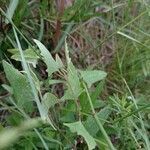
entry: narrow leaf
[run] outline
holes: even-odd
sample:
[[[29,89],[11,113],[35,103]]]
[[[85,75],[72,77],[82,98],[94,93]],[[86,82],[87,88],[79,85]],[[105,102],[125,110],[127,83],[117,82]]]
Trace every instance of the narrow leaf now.
[[[72,65],[71,58],[69,56],[69,52],[67,43],[65,40],[65,51],[67,63],[67,89],[65,93],[65,94],[62,99],[74,99],[74,100],[78,99],[78,98],[82,91],[82,88],[81,88],[79,79],[77,70],[76,69],[73,64]]]
[[[11,0],[8,8],[6,13],[7,17],[11,20],[18,5],[19,1],[20,0]],[[6,19],[5,22],[7,24],[10,22]]]
[[[56,61],[59,67],[61,68],[65,67],[64,66],[61,59],[60,58],[58,54],[56,54]]]
[[[130,36],[122,32],[118,31],[117,33],[131,40],[140,44],[143,44],[141,42]]]
[[[68,64],[67,74],[67,78],[68,76],[67,81],[67,88],[68,88],[65,93],[65,94],[62,99],[74,99],[74,100],[78,99],[78,98],[82,91],[80,84],[80,82],[78,76],[77,71],[71,62]]]

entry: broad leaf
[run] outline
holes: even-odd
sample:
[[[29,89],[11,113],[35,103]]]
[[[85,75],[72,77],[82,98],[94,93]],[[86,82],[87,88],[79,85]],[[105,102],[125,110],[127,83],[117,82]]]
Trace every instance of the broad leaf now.
[[[75,122],[76,120],[76,113],[77,109],[76,111],[76,106],[74,102],[75,101],[67,101],[67,103],[65,105],[65,109],[62,109],[60,113],[61,113],[60,121],[65,122]]]
[[[103,71],[97,70],[90,71],[86,70],[88,71],[80,71],[81,76],[83,79],[87,84],[89,88],[93,85],[91,84],[95,84],[94,83],[103,79],[106,77],[107,73]]]
[[[43,111],[44,120],[49,123],[50,123],[50,124],[54,129],[55,131],[56,129],[54,125],[53,125],[52,121],[49,116],[49,112],[48,114],[50,108],[53,107],[54,107],[55,104],[59,102],[57,97],[54,95],[50,93],[47,93],[43,96],[41,104]]]
[[[95,148],[96,144],[95,140],[94,139],[87,131],[81,122],[82,121],[77,121],[79,122],[69,123],[64,123],[64,125],[70,128],[71,132],[77,132],[77,134],[83,136],[88,146],[89,150],[91,150]]]
[[[23,50],[25,59],[27,62],[27,63],[32,64],[35,68],[37,63],[37,62],[39,58],[39,56],[35,53],[33,49],[26,49],[24,52]],[[8,51],[12,53],[13,54],[11,58],[17,61],[22,61],[19,50],[17,49],[9,49]]]
[[[39,48],[41,52],[41,56],[42,55],[47,66],[48,75],[51,76],[52,74],[53,73],[57,71],[58,71],[59,68],[61,68],[60,64],[60,60],[59,63],[55,61],[50,53],[44,45],[39,41],[35,39],[34,40],[34,41],[37,45]]]
[[[100,109],[101,106],[99,101],[98,98],[103,88],[104,82],[99,82],[92,92],[90,92],[91,99],[95,109],[95,107],[98,108],[99,107]],[[82,109],[82,111],[88,113],[90,109],[90,105],[87,99],[87,95],[86,92],[83,92],[80,96],[79,100],[80,98],[80,105]]]
[[[92,136],[95,136],[99,130],[99,128],[94,118],[92,117],[94,116],[89,116],[85,122],[84,121],[84,125],[85,127]],[[108,107],[103,108],[101,111],[100,110],[97,114],[97,115],[99,118],[102,125],[104,125],[104,124],[109,116],[111,112],[111,109]]]
[[[30,85],[25,75],[22,74],[16,69],[11,65],[5,61],[3,61],[3,65],[6,76],[13,90],[13,94],[15,99],[18,106],[23,108],[27,110],[27,111],[31,111],[33,110],[32,106],[33,108],[32,102],[33,104],[34,98]]]
[[[43,99],[42,104],[47,112],[48,113],[49,108],[54,107],[54,105],[58,103],[59,101],[57,97],[51,93],[46,93],[43,97]]]

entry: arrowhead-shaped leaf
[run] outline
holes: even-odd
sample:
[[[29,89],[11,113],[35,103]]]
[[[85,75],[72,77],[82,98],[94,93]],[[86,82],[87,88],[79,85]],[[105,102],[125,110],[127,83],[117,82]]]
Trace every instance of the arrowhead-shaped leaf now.
[[[59,101],[57,97],[51,93],[46,93],[43,97],[43,99],[42,104],[47,112],[47,114],[50,107],[55,107],[53,106],[59,102]]]
[[[95,148],[96,144],[95,140],[94,139],[87,131],[81,122],[82,121],[77,121],[79,122],[69,123],[64,123],[64,125],[70,128],[71,132],[77,132],[77,134],[82,136],[82,138],[83,136],[88,146],[89,150],[91,150]]]
[[[45,46],[39,41],[35,39],[34,40],[35,44],[36,43],[40,50],[41,51],[41,55],[42,55],[47,66],[48,75],[51,76],[51,74],[57,71],[58,71],[59,67],[60,69],[59,63],[58,63],[54,60],[52,56]]]
[[[106,72],[98,70],[88,71],[89,70],[85,71],[80,71],[81,76],[83,79],[87,84],[89,88],[93,85],[92,84],[105,78],[107,74]]]
[[[23,50],[25,59],[27,62],[27,63],[32,64],[35,68],[36,66],[37,62],[39,58],[39,56],[35,53],[33,49],[26,49],[24,52]],[[11,58],[17,61],[22,61],[19,50],[17,49],[9,49],[8,51],[13,54]]]

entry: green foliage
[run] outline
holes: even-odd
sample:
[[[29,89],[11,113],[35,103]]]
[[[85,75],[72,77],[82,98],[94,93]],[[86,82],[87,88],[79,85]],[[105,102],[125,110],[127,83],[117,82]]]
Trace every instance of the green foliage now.
[[[95,71],[80,71],[81,76],[85,82],[86,82],[89,88],[93,85],[91,84],[95,84],[94,83],[101,80],[105,78],[107,74],[105,72],[97,70],[93,70]]]
[[[1,132],[0,137],[1,141],[0,139],[0,149],[2,149],[6,147],[10,147],[8,146],[15,141],[27,131],[30,129],[32,129],[40,125],[41,123],[39,122],[42,122],[38,119],[32,119],[28,120],[20,125],[19,127],[9,128],[11,129],[5,129],[5,130]]]
[[[0,149],[17,150],[24,149],[28,150],[37,149],[98,149],[102,150],[115,149],[127,150],[141,149],[150,150],[149,132],[150,106],[149,102],[150,94],[149,86],[150,68],[150,49],[149,45],[150,41],[149,24],[149,2],[145,0],[134,1],[132,0],[123,1],[115,0],[65,0],[64,5],[53,0],[30,1],[28,0],[0,0],[0,16],[0,94]]]
[[[51,93],[45,93],[43,97],[42,105],[43,103],[45,110],[47,107],[47,114],[49,110],[49,108],[56,106],[54,105],[57,104],[59,101],[57,97]]]
[[[19,0],[11,0],[8,8],[6,13],[10,20],[11,19],[12,19],[15,11],[19,2]],[[9,21],[7,20],[4,22],[9,23]]]
[[[21,74],[20,72],[8,63],[5,60],[3,63],[5,74],[6,72],[6,76],[9,81],[11,87],[13,91],[13,94],[16,101],[16,104],[22,109],[26,109],[26,111],[31,111],[29,112],[33,111],[33,103],[34,99],[31,89],[30,85],[26,76],[26,75]]]
[[[35,52],[33,49],[29,48],[30,49],[26,49],[24,52],[25,59],[28,63],[34,65],[32,66],[36,67],[37,62],[39,58],[39,57]],[[13,54],[11,58],[17,61],[21,61],[21,58],[20,53],[18,49],[9,49],[8,51]]]
[[[40,50],[41,51],[41,55],[42,55],[46,64],[48,68],[47,71],[50,77],[52,73],[56,71],[58,71],[59,68],[63,66],[62,65],[59,60],[57,56],[57,60],[58,62],[55,61],[52,56],[46,48],[40,41],[36,40],[33,41],[36,43]]]
[[[71,62],[68,64],[67,73],[67,80],[66,78],[67,82],[67,89],[65,93],[65,94],[62,99],[68,99],[66,100],[71,99],[75,100],[78,99],[79,95],[80,95],[82,90],[81,87],[79,79],[77,72],[77,71]]]
[[[87,130],[92,136],[96,136],[97,132],[98,134],[99,128],[94,119],[92,116],[89,116],[85,122],[84,121],[84,125]],[[97,115],[101,121],[101,122],[103,126],[105,122],[106,122],[108,118],[111,113],[111,109],[109,107],[105,107],[97,113]],[[94,127],[94,131],[93,129]]]
[[[94,149],[96,145],[96,143],[94,139],[87,131],[84,127],[82,123],[80,122],[82,121],[77,121],[79,122],[69,123],[64,123],[64,125],[70,128],[71,132],[77,132],[77,134],[83,136],[85,140],[87,143],[89,150]]]
[[[50,79],[50,81],[49,85],[62,83],[67,86],[65,87],[67,88],[64,95],[61,99],[59,99],[53,94],[48,92],[44,94],[41,98],[42,98],[41,106],[38,108],[42,109],[43,117],[46,117],[44,121],[51,124],[54,128],[60,124],[61,122],[66,126],[70,128],[72,132],[77,132],[77,134],[83,136],[87,144],[89,149],[91,149],[95,148],[96,144],[95,140],[94,139],[88,132],[84,127],[81,121],[76,122],[72,123],[64,123],[68,120],[69,122],[72,121],[71,122],[76,120],[73,116],[81,112],[75,112],[72,117],[70,113],[65,113],[65,110],[64,112],[59,114],[60,118],[59,119],[58,116],[54,116],[59,113],[59,111],[54,113],[53,116],[54,114],[53,120],[57,119],[61,121],[54,123],[55,127],[53,126],[50,118],[48,117],[49,111],[55,110],[56,106],[56,104],[58,104],[66,102],[69,104],[66,100],[71,100],[75,101],[70,103],[71,104],[71,108],[75,108],[78,100],[81,94],[84,90],[85,89],[81,86],[83,81],[81,79],[85,80],[85,83],[92,85],[93,84],[97,81],[104,79],[107,73],[103,72],[94,70],[89,72],[83,70],[84,74],[80,71],[80,75],[77,70],[73,65],[69,56],[69,53],[68,48],[66,43],[66,53],[67,67],[65,77],[66,81],[56,80]],[[4,70],[13,92],[12,93],[16,102],[15,106],[16,106],[21,113],[27,113],[30,109],[30,112],[33,111],[32,104],[33,106],[34,98],[27,76],[23,74],[16,69],[11,65],[5,61],[3,63]],[[43,60],[50,69],[47,70],[50,76],[59,69],[64,69],[61,67],[65,65],[63,65],[61,60],[57,54],[57,61],[54,60],[51,55],[45,47],[39,41],[35,40],[34,40],[39,47],[41,51],[41,55],[44,59]],[[33,55],[32,57],[33,51],[29,49],[29,50],[24,51],[23,55],[27,59],[26,64],[30,64],[29,58],[39,59],[41,57],[37,57],[37,55]],[[36,85],[37,92],[40,92],[40,84],[38,79],[32,69],[30,67],[31,76],[35,87]],[[22,61],[18,52],[17,49],[11,50],[12,54],[13,52],[13,58],[17,60]],[[98,124],[90,117],[86,117],[85,125],[89,125],[89,123]],[[12,134],[12,136],[17,136],[13,138],[15,140],[19,135],[17,127]],[[90,76],[89,73],[95,75],[96,74],[100,75],[94,80],[90,79],[94,76]],[[93,98],[97,99],[97,92],[100,90],[95,90],[97,91],[93,93]],[[10,118],[12,121],[14,115],[11,115],[12,119]],[[96,129],[96,133],[100,129]],[[12,122],[10,122],[9,120],[9,123],[16,124]],[[13,142],[13,141],[8,140],[8,141]],[[89,79],[89,82],[86,81]],[[69,106],[66,108],[69,109]],[[49,56],[49,60],[47,56]],[[81,109],[82,111],[82,107],[81,105]],[[71,118],[69,120],[67,118]],[[29,102],[27,101],[30,100]],[[57,133],[60,136],[59,134]]]

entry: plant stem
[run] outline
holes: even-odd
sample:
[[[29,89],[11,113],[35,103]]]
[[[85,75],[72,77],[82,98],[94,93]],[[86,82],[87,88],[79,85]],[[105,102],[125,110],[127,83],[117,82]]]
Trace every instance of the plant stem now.
[[[111,149],[112,150],[116,150],[116,149],[113,145],[105,130],[100,121],[95,111],[91,98],[88,91],[87,87],[85,83],[83,83],[83,85],[85,89],[88,99],[88,101],[89,101],[92,112],[94,115],[95,120],[100,129],[102,133],[105,138],[105,140],[106,140],[108,144]]]

